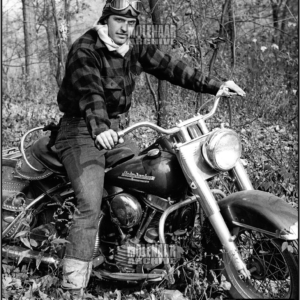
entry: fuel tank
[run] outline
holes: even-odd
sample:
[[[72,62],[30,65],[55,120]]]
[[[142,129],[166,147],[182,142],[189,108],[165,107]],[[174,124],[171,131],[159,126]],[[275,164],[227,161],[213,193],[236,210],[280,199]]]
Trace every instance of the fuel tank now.
[[[155,148],[150,150],[145,154],[139,155],[113,168],[105,174],[105,186],[111,185],[125,189],[131,189],[150,194],[153,194],[165,198],[171,197],[173,199],[179,199],[185,191],[187,187],[187,183],[176,157],[175,154]]]

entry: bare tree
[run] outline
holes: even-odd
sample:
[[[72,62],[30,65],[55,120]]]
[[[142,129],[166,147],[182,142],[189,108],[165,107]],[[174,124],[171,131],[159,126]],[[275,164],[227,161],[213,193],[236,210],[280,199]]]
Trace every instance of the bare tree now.
[[[209,76],[211,76],[216,59],[218,54],[219,48],[220,43],[224,42],[224,39],[223,39],[225,31],[224,21],[226,13],[228,9],[229,3],[230,5],[231,0],[225,0],[225,1],[222,8],[222,13],[220,22],[219,33],[219,37],[213,41],[212,41],[215,46],[214,47],[214,51],[210,61],[209,68]]]
[[[9,68],[9,66],[4,66],[6,65],[2,64],[2,74],[3,78],[2,83],[2,92],[3,94],[7,93],[8,89],[8,82],[7,75]],[[7,13],[5,17],[3,13],[3,33],[7,39],[8,33],[8,15]],[[8,46],[6,43],[5,48],[3,48],[3,56],[6,60],[8,56]]]
[[[67,48],[70,49],[72,45],[71,32],[71,19],[70,4],[71,0],[64,0],[65,17],[67,29]]]
[[[50,70],[51,74],[49,75],[56,77],[57,63],[57,56],[56,58],[57,48],[55,42],[55,26],[54,22],[52,6],[51,2],[47,1],[45,1],[46,7],[46,28],[48,45],[49,59]]]
[[[273,43],[274,43],[278,44],[279,36],[279,30],[278,32],[279,26],[279,19],[280,7],[281,1],[273,0],[271,0],[272,11],[273,17],[273,24],[275,31],[274,29],[273,39]]]
[[[38,52],[37,40],[36,25],[34,5],[33,1],[27,0],[22,0],[23,8],[23,21],[25,48],[25,66],[26,74],[28,79],[38,78],[40,73],[39,67]]]
[[[160,126],[165,127],[167,124],[167,119],[166,117],[167,113],[166,108],[166,104],[168,92],[168,85],[167,81],[163,80],[159,80],[158,83],[158,93],[156,106],[157,108],[157,124]],[[152,14],[151,14],[153,25],[159,24],[163,24],[165,20],[164,19],[164,13],[165,9],[164,4],[162,1],[158,0],[149,0],[149,3]],[[158,45],[158,48],[164,52],[167,52],[168,48],[168,46],[162,45]]]
[[[234,10],[234,6],[233,4],[234,0],[229,0],[228,7],[228,19],[229,17],[228,23],[229,27],[228,25],[229,32],[228,32],[230,39],[231,57],[231,63],[232,71],[234,70],[236,61],[236,42],[235,38],[236,34],[235,19]]]
[[[52,12],[55,24],[57,41],[58,57],[58,61],[56,73],[56,79],[58,86],[60,86],[62,82],[63,75],[65,67],[64,65],[65,63],[65,57],[64,50],[63,39],[61,31],[59,29],[57,13],[55,0],[51,0],[52,8]]]
[[[281,48],[284,42],[285,36],[286,23],[287,23],[286,19],[287,11],[288,10],[287,7],[287,0],[285,1],[283,1],[283,5],[281,21],[281,28],[279,42],[279,47]]]

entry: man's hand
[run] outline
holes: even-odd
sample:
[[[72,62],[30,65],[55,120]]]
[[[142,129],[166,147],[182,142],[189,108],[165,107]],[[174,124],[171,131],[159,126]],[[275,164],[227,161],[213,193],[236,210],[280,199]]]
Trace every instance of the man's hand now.
[[[217,96],[228,96],[237,94],[238,95],[244,97],[246,96],[246,93],[236,84],[233,81],[229,80],[231,81],[226,81],[220,88],[219,93],[218,91]]]
[[[116,144],[125,142],[124,141],[123,138],[121,138],[119,139],[118,135],[114,130],[110,129],[108,130],[103,132],[98,135],[95,140],[95,144],[98,149],[103,149],[110,150],[114,148]]]

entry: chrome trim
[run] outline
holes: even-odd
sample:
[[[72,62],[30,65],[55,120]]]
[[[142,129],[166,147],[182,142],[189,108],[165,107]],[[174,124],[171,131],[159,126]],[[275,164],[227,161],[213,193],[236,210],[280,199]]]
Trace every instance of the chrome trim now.
[[[198,141],[202,140],[206,137],[212,134],[211,133],[210,131],[209,133],[203,134],[203,135],[196,138],[192,140],[186,141],[184,143],[180,143],[176,144],[176,150],[177,150],[182,147],[190,144],[195,143]]]
[[[195,147],[196,144],[186,144],[178,149],[176,155],[184,173],[187,181],[190,186],[193,190],[193,193],[199,196],[199,202],[206,215],[209,216],[215,213],[221,211],[214,197],[208,184],[199,168],[197,164],[199,152],[199,147]]]
[[[28,249],[22,247],[6,245],[2,247],[2,256],[18,261],[22,255],[24,261],[25,260],[40,259],[42,263],[45,263],[49,265],[53,265],[58,266],[62,261],[59,257],[45,253],[40,257],[41,252]],[[108,271],[102,270],[101,269],[96,271],[104,278],[113,280],[126,281],[141,281],[145,280],[150,281],[162,281],[166,274],[155,274],[151,273],[147,274],[135,273],[112,273]]]
[[[114,273],[99,269],[101,270],[97,270],[103,278],[114,280],[125,281],[141,281],[145,280],[150,281],[161,281],[164,277],[163,275],[159,274],[154,274],[148,273],[150,274],[136,273]]]
[[[238,226],[253,230],[272,236],[276,238],[279,238],[287,240],[297,240],[298,238],[298,221],[290,227],[289,232],[286,230],[285,229],[277,230],[275,233],[249,225],[235,221],[232,221],[232,223]]]
[[[24,143],[27,136],[31,133],[35,131],[40,130],[44,128],[44,126],[42,127],[37,127],[33,129],[32,129],[25,133],[25,134],[21,139],[21,141],[20,150],[25,161],[29,167],[35,171],[40,172],[42,171],[40,170],[39,170],[33,167],[28,161],[26,157],[25,151],[24,148]]]
[[[219,90],[217,97],[215,99],[214,104],[212,109],[208,114],[204,115],[197,114],[196,116],[185,121],[181,122],[174,127],[169,129],[165,129],[150,122],[141,122],[134,124],[131,126],[125,129],[118,132],[119,137],[122,137],[132,131],[141,127],[148,127],[158,132],[163,134],[170,135],[174,134],[180,131],[183,127],[187,127],[189,125],[193,123],[200,122],[200,127],[204,120],[208,119],[214,115],[218,106],[221,97],[219,96],[225,88]]]
[[[204,120],[202,119],[201,118],[198,122],[198,123],[203,134],[204,135],[206,135],[210,133],[210,131],[207,126]]]
[[[165,129],[154,124],[150,122],[139,122],[123,130],[119,131],[118,132],[119,137],[122,137],[132,131],[141,127],[148,127],[160,133],[168,135],[174,134],[178,132],[179,130],[180,129],[176,127],[169,129]]]
[[[221,98],[222,97],[216,97],[213,108],[212,109],[210,112],[203,116],[202,117],[202,118],[204,121],[212,117],[215,113],[218,106],[219,102]]]
[[[221,243],[225,250],[228,254],[236,270],[241,273],[241,274],[247,278],[250,278],[250,273],[241,257],[238,249],[234,241],[234,237],[231,234],[221,214],[219,212],[209,216],[209,218],[210,222],[218,236]]]
[[[253,230],[266,234],[272,236],[276,238],[279,238],[278,234],[266,230],[251,226],[252,225],[249,225],[235,221],[232,221],[232,223],[238,226]]]
[[[61,259],[54,255],[51,255],[47,253],[43,253],[41,257],[41,252],[32,250],[25,248],[17,246],[13,246],[5,245],[6,246],[2,246],[2,255],[3,257],[7,257],[11,259],[16,260],[18,261],[20,257],[23,257],[23,260],[39,259],[44,263],[57,266],[61,261]]]
[[[187,130],[187,127],[185,127],[181,126],[180,129],[180,133],[183,138],[184,138],[185,142],[187,142],[192,141],[192,140]]]
[[[184,206],[188,205],[197,201],[198,196],[192,196],[192,197],[185,200],[181,202],[175,204],[170,207],[164,212],[160,218],[159,225],[159,240],[162,245],[166,244],[164,230],[166,218],[174,211]],[[169,262],[169,257],[165,257],[164,260],[164,265],[168,275],[170,283],[173,284],[175,281],[173,275],[169,273],[171,273],[171,266]],[[168,254],[166,251],[165,255],[167,256]]]
[[[232,169],[240,159],[241,155],[242,147],[241,142],[238,135],[234,130],[226,128],[219,128],[221,129],[214,130],[211,134],[205,141],[202,146],[202,153],[205,160],[208,165],[212,168],[219,171],[224,172]],[[231,147],[229,157],[235,157],[235,162],[231,163],[231,165],[226,167],[224,166],[220,166],[216,159],[217,155],[215,150],[218,144],[224,137],[229,139],[230,147]],[[235,141],[232,140],[235,139]]]
[[[243,261],[235,244],[233,241],[231,234],[220,212],[220,209],[214,196],[207,182],[203,178],[200,173],[195,163],[194,154],[190,149],[189,145],[183,146],[185,147],[180,147],[179,151],[176,155],[179,157],[179,161],[185,174],[187,180],[193,190],[193,193],[199,196],[199,203],[210,221],[221,243],[230,256],[233,263],[237,271],[238,271],[248,278],[250,276],[245,264]]]
[[[207,119],[211,118],[215,113],[218,106],[219,102],[221,98],[220,96],[216,96],[215,99],[213,107],[210,112],[205,115],[202,115],[198,114],[194,117],[185,121],[182,122],[176,125],[179,127],[181,127],[186,126],[194,122],[199,121],[201,120],[202,122],[206,120]]]
[[[237,184],[240,190],[254,190],[254,188],[246,171],[243,165],[242,164],[240,159],[239,159],[234,167],[229,172],[229,173],[233,179],[234,178],[237,182]]]
[[[50,193],[51,193],[61,188],[65,185],[66,186],[70,185],[69,181],[68,183],[62,183],[52,188],[46,192],[42,194],[30,203],[14,220],[2,233],[2,236],[5,237],[5,236],[14,225],[15,223],[25,216],[27,211],[38,202]]]
[[[130,228],[138,224],[142,217],[142,209],[140,204],[138,200],[133,196],[127,193],[122,193],[113,197],[109,204],[111,211],[111,218],[114,223],[123,228]]]
[[[184,206],[194,203],[198,198],[198,196],[193,196],[181,202],[175,204],[170,207],[164,212],[160,218],[159,225],[159,239],[161,244],[165,244],[165,239],[164,230],[165,222],[167,218],[170,214],[176,210],[177,210]]]

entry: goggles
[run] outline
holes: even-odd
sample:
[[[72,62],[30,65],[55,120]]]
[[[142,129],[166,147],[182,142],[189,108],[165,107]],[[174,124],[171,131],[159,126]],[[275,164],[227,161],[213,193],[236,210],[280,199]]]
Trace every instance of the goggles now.
[[[112,0],[114,1],[110,2],[110,8],[114,10],[119,11],[127,9],[130,5],[136,12],[141,13],[143,8],[143,5],[141,1],[129,0]]]

